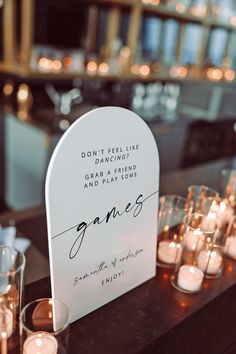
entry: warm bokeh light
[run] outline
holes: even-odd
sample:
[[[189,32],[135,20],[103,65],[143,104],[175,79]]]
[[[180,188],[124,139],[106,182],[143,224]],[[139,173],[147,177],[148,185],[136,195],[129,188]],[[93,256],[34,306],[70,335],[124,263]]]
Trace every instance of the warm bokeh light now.
[[[14,87],[12,82],[6,82],[3,87],[3,93],[5,96],[9,96],[13,93],[13,89]]]
[[[224,78],[228,81],[230,81],[234,80],[235,76],[235,72],[231,69],[227,69],[224,73]]]
[[[88,73],[95,73],[97,70],[97,63],[94,61],[89,61],[87,64],[87,69]]]
[[[200,17],[204,17],[206,14],[206,5],[204,4],[202,5],[196,6],[192,6],[189,10],[190,13],[194,16]]]
[[[27,101],[27,100],[29,96],[29,88],[27,84],[20,84],[17,94],[17,100],[21,102],[26,101]]]
[[[137,75],[139,74],[139,70],[140,66],[138,64],[134,64],[133,66],[132,64],[131,70],[132,74]]]
[[[229,272],[232,272],[233,268],[232,266],[228,266],[227,269]]]
[[[150,73],[150,67],[148,65],[144,64],[145,65],[141,65],[139,69],[139,71],[140,75],[145,76],[149,75]]]
[[[160,1],[161,0],[150,0],[150,4],[155,5],[159,5]]]
[[[207,71],[207,78],[211,80],[218,81],[222,79],[223,75],[223,73],[221,69],[217,68],[209,68]]]
[[[53,66],[53,62],[52,60],[45,57],[43,57],[39,59],[39,67],[41,70],[45,70],[47,71],[52,70]]]
[[[181,3],[177,3],[176,6],[176,11],[180,13],[184,13],[186,9],[185,5]]]
[[[71,66],[72,62],[72,58],[70,56],[66,56],[65,58],[64,56],[63,63],[63,64],[65,68],[69,68]]]
[[[60,60],[56,59],[57,60],[53,60],[52,63],[52,69],[56,71],[58,71],[62,69],[62,64]]]
[[[157,62],[155,63],[153,63],[151,67],[153,72],[157,73],[161,71],[162,68],[161,63]]]
[[[184,301],[183,301],[181,302],[180,303],[180,307],[184,308],[188,307],[188,303]]]
[[[169,280],[170,275],[168,273],[164,273],[163,275],[163,279],[167,280],[168,278]]]
[[[236,26],[236,16],[232,16],[230,19],[230,23],[232,26]]]
[[[107,63],[103,62],[101,64],[100,62],[98,69],[100,74],[107,74],[109,70],[109,67]]]
[[[183,66],[174,66],[172,67],[171,67],[169,72],[171,76],[175,77],[179,77],[182,78],[186,77],[187,73],[187,68]]]

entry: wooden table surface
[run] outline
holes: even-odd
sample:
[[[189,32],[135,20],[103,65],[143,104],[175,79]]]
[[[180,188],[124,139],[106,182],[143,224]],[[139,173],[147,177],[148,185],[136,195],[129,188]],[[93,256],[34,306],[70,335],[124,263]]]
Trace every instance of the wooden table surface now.
[[[170,272],[162,269],[158,268],[156,277],[152,279],[72,324],[70,328],[70,345],[69,354],[133,354],[137,353],[158,354],[236,354],[236,331],[235,327],[236,315],[236,262],[225,258],[223,275],[215,280],[206,280],[202,291],[198,294],[188,295],[174,289],[169,282]],[[203,183],[217,189],[222,168],[234,167],[235,160],[222,161],[192,169],[172,172],[161,176],[161,194],[186,194],[186,189],[189,184]],[[0,217],[0,222],[14,217],[18,229],[25,235],[30,237],[33,244],[47,257],[47,238],[45,212],[43,208],[38,208],[33,210],[7,214]],[[25,286],[25,303],[34,299],[51,295],[49,277]]]

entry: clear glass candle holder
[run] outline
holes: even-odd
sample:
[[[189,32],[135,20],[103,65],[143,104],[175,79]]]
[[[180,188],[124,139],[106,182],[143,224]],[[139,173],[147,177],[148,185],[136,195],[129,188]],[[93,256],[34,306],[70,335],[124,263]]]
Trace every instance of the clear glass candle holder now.
[[[182,248],[181,244],[183,236],[183,219],[191,209],[192,203],[188,201],[180,196],[176,195],[167,195],[160,198],[159,208],[158,225],[158,232],[157,255],[157,265],[161,267],[169,268],[175,266],[181,256]]]
[[[205,274],[206,278],[215,278],[219,277],[222,273],[223,267],[223,247],[220,245],[209,242],[206,241],[202,250],[199,252],[197,260],[197,265]]]
[[[234,260],[236,260],[236,215],[234,215],[231,219],[230,223],[228,225],[225,236],[224,243],[224,254],[228,257]]]
[[[234,169],[223,169],[221,175],[221,193],[222,197],[226,198],[229,202],[232,208],[235,208],[236,204],[236,170]]]
[[[36,353],[39,354],[63,354],[68,352],[69,327],[70,319],[70,315],[68,307],[63,303],[57,300],[50,298],[42,298],[44,299],[39,299],[28,304],[24,307],[21,313],[21,328],[20,326],[22,354],[29,354]]]
[[[182,253],[178,263],[176,264],[173,275],[171,277],[171,284],[177,289],[186,293],[195,293],[201,290],[204,278],[205,277],[210,257],[210,253],[206,255],[204,266],[200,258],[200,264],[199,261],[199,257],[202,251],[206,250],[206,244],[214,244],[215,234],[217,230],[217,225],[215,220],[206,220],[206,216],[198,213],[185,215],[184,222],[184,235],[182,243]]]
[[[217,191],[210,187],[205,185],[192,185],[188,187],[187,199],[193,202],[193,211],[195,212],[202,213],[202,203],[204,199],[204,198],[208,198],[210,197],[212,198],[219,197],[219,193]]]
[[[218,228],[222,231],[223,235],[226,231],[227,226],[229,223],[234,214],[234,210],[231,205],[228,199],[224,199],[219,197],[214,198],[210,197],[207,198],[203,198],[202,205],[201,209],[203,214],[207,215],[208,220],[209,219],[215,219],[218,225]]]
[[[0,246],[0,336],[5,342],[6,347],[9,352],[19,344],[19,317],[22,303],[23,289],[23,279],[25,264],[25,257],[22,253],[15,249],[5,246]]]

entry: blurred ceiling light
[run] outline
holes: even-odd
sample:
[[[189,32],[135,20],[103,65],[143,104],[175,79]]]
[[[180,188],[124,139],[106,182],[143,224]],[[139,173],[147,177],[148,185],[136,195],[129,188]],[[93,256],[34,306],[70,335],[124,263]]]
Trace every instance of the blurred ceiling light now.
[[[98,70],[100,74],[107,74],[109,70],[109,67],[107,63],[103,62],[99,64]]]
[[[145,4],[149,4],[151,2],[148,0],[143,0],[141,1]]]
[[[224,73],[224,78],[228,81],[233,81],[235,77],[235,72],[231,69],[227,69]]]
[[[187,73],[187,68],[183,66],[174,66],[172,67],[171,67],[169,72],[171,76],[175,77],[179,77],[182,78],[186,77]]]
[[[89,61],[87,64],[87,72],[92,74],[96,73],[97,69],[97,63],[94,61]]]
[[[139,71],[140,75],[145,76],[149,75],[150,73],[150,67],[148,65],[144,64],[145,65],[141,65],[139,69]]]
[[[138,64],[134,64],[133,66],[132,64],[131,70],[132,74],[137,75],[139,74],[139,70],[140,66]]]
[[[217,68],[211,68],[207,69],[207,78],[214,81],[218,81],[222,79],[223,75],[223,73],[221,69]]]
[[[162,67],[161,63],[160,62],[157,62],[153,63],[151,67],[153,72],[155,73],[159,73],[161,71]]]
[[[230,19],[230,23],[232,26],[236,26],[236,16],[232,16]]]
[[[3,87],[3,94],[6,96],[10,96],[13,92],[14,87],[13,82],[9,81],[5,83]]]
[[[62,64],[60,60],[56,59],[57,60],[53,60],[52,63],[52,69],[56,71],[57,71],[61,70],[62,66]]]
[[[176,6],[176,11],[180,13],[184,13],[186,9],[185,5],[181,3],[177,3]]]
[[[72,58],[70,56],[66,56],[65,58],[64,56],[63,63],[63,64],[65,68],[69,68],[71,66],[72,62]]]
[[[20,84],[19,87],[17,94],[17,101],[20,102],[24,102],[28,100],[29,94],[29,87],[28,85],[23,83],[24,84]]]
[[[41,57],[39,60],[39,69],[47,71],[52,70],[53,66],[53,62],[52,60],[45,57]]]
[[[0,8],[3,6],[4,2],[4,0],[0,0]]]
[[[206,9],[207,9],[205,4],[202,5],[194,6],[192,6],[189,10],[189,12],[193,15],[199,17],[204,17],[206,14]]]

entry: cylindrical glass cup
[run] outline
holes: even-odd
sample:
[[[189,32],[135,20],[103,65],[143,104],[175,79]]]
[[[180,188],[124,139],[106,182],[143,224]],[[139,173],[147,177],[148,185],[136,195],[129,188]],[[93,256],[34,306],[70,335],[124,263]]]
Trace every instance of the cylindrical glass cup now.
[[[184,219],[184,236],[182,244],[182,252],[181,257],[175,268],[173,275],[171,277],[171,284],[177,289],[186,293],[195,293],[201,290],[208,263],[208,259],[210,259],[210,254],[207,254],[206,263],[200,263],[201,267],[199,267],[198,259],[201,252],[206,249],[206,244],[214,244],[214,239],[217,228],[216,220],[206,220],[206,216],[198,213],[186,215]]]
[[[234,260],[236,260],[236,215],[234,215],[231,219],[226,231],[224,242],[224,251],[225,255],[233,259]]]
[[[223,169],[221,175],[221,193],[222,197],[226,198],[229,202],[231,206],[231,207],[235,208],[236,204],[236,170],[234,169]]]
[[[199,253],[197,261],[197,265],[204,273],[205,271],[206,278],[215,278],[219,277],[222,273],[223,265],[223,249],[221,245],[209,242],[205,242],[203,248]]]
[[[188,187],[187,199],[193,202],[193,211],[196,212],[202,213],[202,203],[203,199],[207,197],[211,197],[214,198],[219,196],[219,193],[215,190],[212,188],[205,185],[192,185]]]
[[[22,253],[15,249],[5,246],[0,246],[0,331],[0,335],[4,337],[4,333],[6,333],[7,347],[8,351],[16,347],[19,343],[19,317],[22,303],[23,289],[23,279],[25,263],[25,257]]]
[[[219,197],[214,198],[210,197],[206,198],[203,198],[201,208],[202,214],[207,215],[208,219],[215,219],[217,223],[219,228],[222,232],[224,234],[229,223],[234,214],[234,210],[231,205],[228,199],[224,199]]]
[[[182,251],[181,243],[183,235],[183,219],[191,210],[192,202],[188,202],[185,198],[177,195],[165,195],[160,198],[159,208],[158,225],[158,232],[157,255],[157,265],[163,267],[169,268],[174,267],[178,260],[181,255],[181,249]]]
[[[42,298],[44,299],[39,299],[28,304],[24,307],[21,313],[21,338],[22,354],[31,354],[34,350],[39,354],[62,354],[67,353],[68,349],[70,315],[68,307],[63,303],[57,300],[50,298]]]

